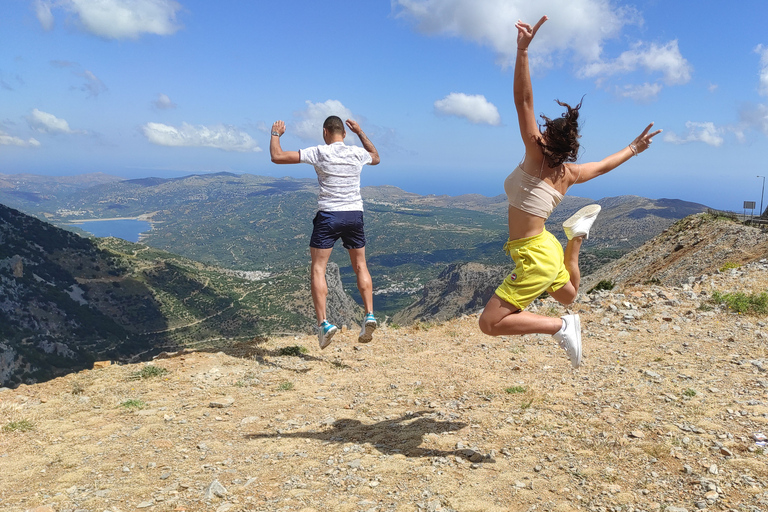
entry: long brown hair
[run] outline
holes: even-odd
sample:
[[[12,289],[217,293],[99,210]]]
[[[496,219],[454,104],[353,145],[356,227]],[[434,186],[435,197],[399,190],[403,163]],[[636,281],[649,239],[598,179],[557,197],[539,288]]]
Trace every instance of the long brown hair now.
[[[576,162],[580,145],[578,141],[580,137],[578,122],[579,112],[584,98],[574,107],[559,100],[555,100],[559,105],[566,108],[566,112],[556,119],[551,119],[544,115],[539,115],[545,122],[538,127],[542,130],[542,137],[537,140],[545,158],[550,167],[556,167],[566,162]]]

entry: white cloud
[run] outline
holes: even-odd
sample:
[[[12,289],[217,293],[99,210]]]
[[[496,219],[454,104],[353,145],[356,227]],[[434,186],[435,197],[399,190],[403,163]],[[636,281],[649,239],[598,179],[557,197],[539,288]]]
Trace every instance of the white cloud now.
[[[160,93],[157,98],[153,103],[154,107],[160,110],[164,110],[175,109],[177,106],[167,95]]]
[[[534,2],[527,0],[393,0],[393,10],[398,17],[412,21],[419,31],[426,34],[457,37],[489,47],[496,52],[499,64],[505,67],[513,65],[516,57],[516,45],[517,29],[513,26],[518,19],[534,24],[544,14],[549,14],[549,19],[537,34],[530,56],[532,68],[552,67],[559,61],[573,62],[579,77],[595,79],[602,86],[611,77],[615,81],[624,76],[640,71],[661,76],[660,81],[667,85],[680,85],[688,82],[691,77],[691,66],[680,52],[677,41],[661,44],[639,42],[615,59],[604,56],[604,49],[607,42],[620,36],[626,27],[643,23],[640,13],[632,7],[619,7],[611,0],[541,0]],[[660,86],[644,84],[619,87],[614,85],[611,89],[628,97],[648,101],[651,92],[661,90]]]
[[[656,98],[662,89],[661,85],[657,83],[650,84],[649,82],[641,85],[629,85],[618,88],[616,90],[617,95],[623,97],[632,99],[637,102],[646,103]]]
[[[326,118],[332,115],[336,115],[344,121],[348,119],[355,119],[351,111],[347,108],[338,100],[328,100],[323,103],[313,103],[310,101],[306,101],[307,106],[305,110],[295,113],[295,116],[300,119],[291,125],[291,133],[303,139],[323,143],[322,134],[322,127]],[[354,144],[354,139],[346,138],[344,142]]]
[[[475,124],[488,124],[496,126],[501,123],[500,115],[496,106],[486,100],[483,95],[469,95],[462,93],[450,93],[448,96],[434,103],[435,110],[441,114],[463,117]]]
[[[36,0],[35,7],[36,15],[41,25],[44,30],[48,31],[52,29],[54,24],[54,19],[51,10],[51,6],[50,2],[45,1],[41,0]]]
[[[0,146],[5,145],[11,146],[30,147],[35,147],[40,146],[40,142],[33,138],[28,139],[26,141],[18,137],[12,136],[0,131]]]
[[[516,54],[517,30],[514,25],[518,19],[534,24],[543,15],[548,13],[550,17],[543,29],[536,36],[536,52],[530,55],[541,63],[550,54],[567,50],[575,52],[581,60],[594,60],[599,58],[605,40],[618,36],[625,24],[640,24],[640,18],[634,10],[627,8],[615,8],[609,0],[541,0],[534,2],[527,0],[393,0],[397,16],[415,21],[418,30],[426,34],[440,34],[459,37],[490,47],[497,53],[499,63],[503,66],[513,65]]]
[[[182,6],[174,0],[36,0],[36,14],[43,28],[50,29],[53,25],[52,8],[61,8],[74,15],[83,29],[95,35],[109,39],[135,39],[144,34],[169,35],[175,33],[180,27],[176,20],[176,15]]]
[[[701,123],[688,121],[685,125],[689,132],[684,136],[679,136],[673,132],[665,132],[663,140],[674,144],[684,144],[694,142],[702,142],[711,146],[718,147],[722,145],[724,141],[721,135],[723,130],[717,127],[711,122],[705,122]]]
[[[224,151],[243,152],[257,152],[262,150],[256,141],[247,133],[235,127],[221,124],[212,126],[192,125],[184,122],[180,128],[159,123],[148,122],[142,129],[144,134],[151,143],[162,146],[181,147],[208,147],[220,149]]]
[[[59,133],[70,134],[77,133],[70,128],[68,123],[66,120],[59,118],[52,114],[41,111],[37,109],[33,109],[32,113],[26,118],[28,123],[32,129],[42,133],[59,134]]]
[[[768,47],[759,44],[754,51],[760,55],[760,65],[761,67],[759,73],[759,95],[768,96]]]
[[[691,66],[682,56],[679,50],[678,43],[674,40],[662,46],[655,44],[645,45],[641,43],[635,44],[632,49],[622,53],[619,57],[611,61],[603,60],[598,60],[583,67],[579,73],[584,77],[604,77],[619,74],[627,74],[641,69],[649,73],[662,73],[663,81],[668,85],[680,85],[689,82],[691,78]]]

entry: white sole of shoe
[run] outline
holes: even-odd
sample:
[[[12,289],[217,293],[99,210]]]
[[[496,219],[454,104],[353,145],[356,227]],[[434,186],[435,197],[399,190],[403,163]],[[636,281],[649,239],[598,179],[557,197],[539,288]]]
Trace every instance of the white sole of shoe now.
[[[319,346],[321,350],[327,348],[330,344],[334,335],[337,331],[339,329],[335,328],[328,333],[324,335],[322,341],[320,338],[319,341]]]
[[[361,332],[358,338],[358,343],[368,343],[372,341],[372,335],[377,327],[377,323],[366,323],[364,327],[364,332]]]
[[[601,209],[601,205],[594,204],[583,207],[566,220],[563,224],[563,228],[569,228],[573,227],[576,223],[585,218],[593,217],[597,215]]]
[[[594,204],[583,207],[566,220],[563,224],[563,228],[570,239],[572,235],[568,235],[568,231],[572,231],[574,227],[580,222],[586,219],[595,218],[601,210],[601,206],[597,204]],[[572,236],[585,236],[580,234]],[[588,233],[585,233],[586,237],[588,238]]]
[[[580,319],[579,315],[574,315],[574,322],[576,329],[577,334],[578,332],[578,343],[576,348],[577,350],[576,364],[573,363],[573,360],[571,363],[573,368],[579,368],[581,364],[582,352],[581,328],[580,323]]]

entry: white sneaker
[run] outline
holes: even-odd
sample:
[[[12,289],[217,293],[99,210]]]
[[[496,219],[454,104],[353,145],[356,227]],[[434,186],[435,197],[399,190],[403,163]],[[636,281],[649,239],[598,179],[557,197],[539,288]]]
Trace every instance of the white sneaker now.
[[[562,316],[563,324],[560,330],[552,336],[558,341],[561,348],[565,350],[569,358],[573,368],[578,368],[581,364],[582,347],[581,338],[580,319],[578,314],[573,315]]]
[[[358,339],[358,343],[369,343],[372,339],[372,335],[374,331],[377,327],[377,322],[373,314],[374,313],[368,313],[365,318]]]
[[[583,236],[587,239],[589,238],[589,231],[597,216],[601,209],[601,205],[595,204],[583,207],[562,224],[567,237],[570,240],[576,237]]]
[[[318,327],[318,340],[320,348],[323,349],[330,345],[332,338],[337,331],[338,330],[336,326],[325,321]]]

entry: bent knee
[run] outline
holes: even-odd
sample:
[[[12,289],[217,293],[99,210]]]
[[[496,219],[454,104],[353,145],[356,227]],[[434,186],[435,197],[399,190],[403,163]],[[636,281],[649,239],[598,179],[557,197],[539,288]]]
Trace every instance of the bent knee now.
[[[487,335],[494,336],[494,329],[495,325],[486,318],[481,314],[481,315],[478,321],[478,325],[482,333]]]

